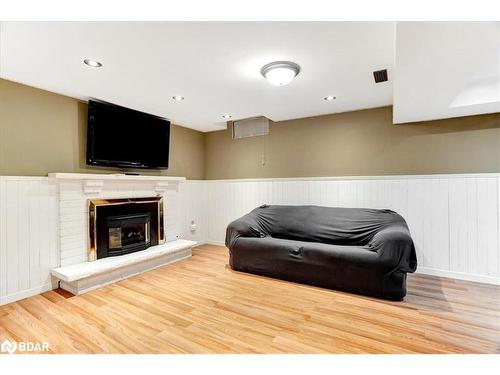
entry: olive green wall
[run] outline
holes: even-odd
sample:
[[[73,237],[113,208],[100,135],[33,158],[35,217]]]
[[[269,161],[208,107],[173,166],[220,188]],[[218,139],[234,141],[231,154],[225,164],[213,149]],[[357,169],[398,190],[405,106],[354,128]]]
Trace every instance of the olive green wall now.
[[[205,179],[292,177],[325,176],[416,174],[500,172],[500,114],[473,116],[409,124],[392,125],[392,107],[379,108],[324,116],[270,123],[270,135],[236,140],[231,140],[231,129],[205,134],[206,150]]]
[[[85,166],[85,155],[87,104],[75,99],[0,79],[0,175],[20,175],[43,176],[50,172],[75,172],[108,173],[114,169]],[[170,169],[166,171],[139,171],[143,173],[182,176],[192,179],[204,179],[204,133],[174,125],[171,129]]]
[[[392,107],[374,109],[272,123],[269,136],[232,140],[230,130],[203,133],[175,125],[171,129],[170,169],[166,171],[139,171],[143,173],[184,176],[190,179],[214,179],[365,175],[459,173],[500,172],[500,114],[474,116],[410,124],[392,125]],[[45,175],[50,172],[77,172],[108,173],[114,169],[85,166],[85,150],[87,105],[74,99],[5,80],[0,80],[0,175]]]

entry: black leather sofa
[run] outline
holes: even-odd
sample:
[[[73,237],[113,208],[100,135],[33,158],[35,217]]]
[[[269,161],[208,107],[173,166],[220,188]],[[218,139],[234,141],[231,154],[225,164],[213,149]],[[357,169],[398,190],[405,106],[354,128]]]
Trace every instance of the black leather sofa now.
[[[406,294],[406,277],[408,272],[414,272],[417,267],[415,248],[405,221],[400,215],[390,210],[305,206],[263,205],[229,224],[226,234],[226,244],[230,252],[230,267],[235,270],[297,282],[328,288],[341,290],[394,300],[401,300]]]

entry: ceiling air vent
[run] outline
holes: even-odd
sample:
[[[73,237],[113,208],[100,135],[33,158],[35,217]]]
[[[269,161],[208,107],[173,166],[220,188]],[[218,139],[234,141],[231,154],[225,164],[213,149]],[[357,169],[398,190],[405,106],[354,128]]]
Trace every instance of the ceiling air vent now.
[[[374,75],[375,83],[385,82],[388,81],[387,69],[383,69],[385,70],[374,71],[373,74]]]
[[[262,117],[257,117],[240,120],[233,122],[233,139],[237,139],[256,136],[260,136],[269,134],[269,121],[266,117],[260,116]]]

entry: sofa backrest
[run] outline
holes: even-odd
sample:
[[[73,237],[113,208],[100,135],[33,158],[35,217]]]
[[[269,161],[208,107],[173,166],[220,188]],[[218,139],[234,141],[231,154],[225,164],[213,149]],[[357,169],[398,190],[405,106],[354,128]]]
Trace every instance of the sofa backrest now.
[[[304,241],[320,242],[341,245],[362,246],[367,244],[376,233],[387,227],[395,225],[402,226],[407,229],[407,225],[402,217],[393,211],[385,209],[381,210],[375,209],[305,206],[263,205],[255,209],[250,213],[257,222],[261,230],[267,235],[277,238]]]

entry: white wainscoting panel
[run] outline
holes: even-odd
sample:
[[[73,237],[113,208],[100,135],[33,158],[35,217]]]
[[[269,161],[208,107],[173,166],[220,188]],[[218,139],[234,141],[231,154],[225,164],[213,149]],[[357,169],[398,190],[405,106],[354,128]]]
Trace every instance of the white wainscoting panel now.
[[[500,284],[500,207],[500,177],[496,174],[398,176],[244,180],[188,181],[179,184],[178,190],[170,189],[165,190],[166,240],[180,238],[223,245],[227,224],[261,204],[308,204],[351,207],[389,208],[399,212],[407,221],[416,246],[420,272],[469,280]],[[115,197],[124,196],[134,197],[151,195],[155,190],[153,185],[129,183],[125,191],[107,182],[102,192],[94,194],[83,194],[81,182],[65,181],[58,199],[57,186],[46,177],[22,177],[0,176],[0,304],[4,304],[46,291],[56,286],[50,278],[50,269],[61,266],[86,261],[87,237],[86,229],[87,211],[86,199],[99,196]],[[190,228],[192,221],[197,226],[195,231]]]
[[[347,207],[388,208],[400,213],[407,222],[416,245],[419,267],[419,272],[489,283],[500,284],[499,235],[499,191],[500,179],[498,174],[472,174],[468,175],[443,175],[318,178],[246,180],[228,180],[206,181],[208,229],[207,242],[220,244],[224,242],[225,230],[228,223],[262,204],[318,205]]]
[[[0,305],[14,301],[52,289],[55,285],[50,275],[50,270],[58,265],[59,261],[58,257],[57,196],[56,187],[48,182],[48,178],[36,177],[0,177]]]
[[[179,185],[179,191],[180,195],[179,202],[179,215],[183,215],[178,221],[181,225],[179,231],[184,239],[196,241],[200,243],[206,242],[208,235],[208,223],[211,219],[208,215],[208,205],[206,183],[205,181],[193,181],[187,180],[186,182]],[[195,224],[197,229],[193,230],[190,229],[191,224]]]

